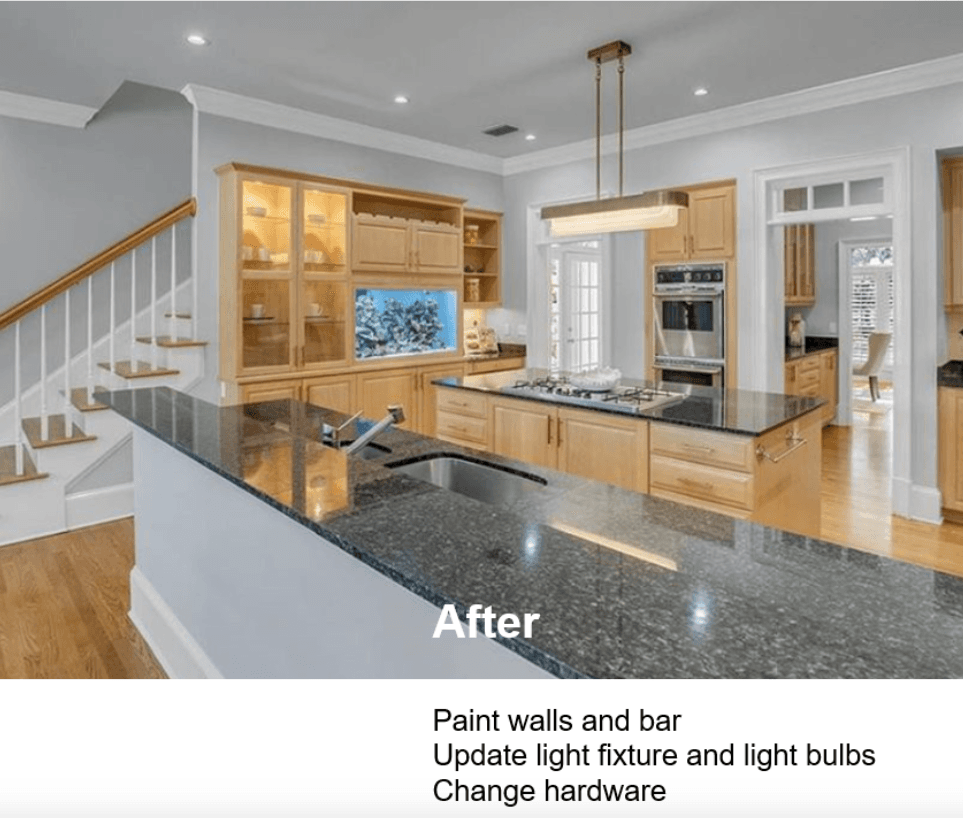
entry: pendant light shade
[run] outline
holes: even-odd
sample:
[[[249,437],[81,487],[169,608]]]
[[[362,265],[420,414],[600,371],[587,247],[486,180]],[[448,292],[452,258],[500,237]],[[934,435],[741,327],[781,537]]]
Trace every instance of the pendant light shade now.
[[[550,230],[553,237],[559,237],[643,230],[676,226],[681,210],[688,207],[688,194],[682,191],[668,190],[652,191],[630,196],[623,196],[624,136],[624,58],[631,54],[631,46],[621,41],[615,41],[589,51],[587,57],[596,64],[596,199],[587,201],[546,207],[541,210],[541,219],[550,221]],[[601,199],[601,65],[612,60],[618,60],[619,94],[619,196],[607,199]]]

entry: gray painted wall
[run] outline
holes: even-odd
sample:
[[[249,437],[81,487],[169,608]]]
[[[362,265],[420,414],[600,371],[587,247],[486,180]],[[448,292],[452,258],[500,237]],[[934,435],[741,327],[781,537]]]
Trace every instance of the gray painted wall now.
[[[179,93],[130,82],[124,83],[84,130],[0,117],[0,260],[0,312],[191,196],[191,106]],[[35,313],[23,320],[23,385],[28,386],[39,378],[39,318]],[[64,298],[60,296],[48,307],[48,366],[51,371],[62,365],[64,354],[63,331]],[[94,338],[104,335],[109,325],[109,290],[106,273],[99,273],[94,280]],[[12,397],[13,332],[0,332],[0,406]],[[130,309],[130,256],[117,261],[116,320],[127,320]],[[78,352],[86,343],[86,292],[72,303],[72,349]],[[138,252],[138,310],[149,300],[149,251]],[[178,261],[179,281],[190,275],[190,230],[178,227]],[[158,264],[168,272],[159,282],[159,295],[169,290],[169,239],[158,239]]]
[[[959,84],[629,151],[626,157],[626,188],[628,192],[732,178],[737,180],[739,323],[744,329],[756,310],[782,318],[783,309],[776,299],[762,304],[754,272],[754,172],[763,169],[910,146],[913,302],[912,377],[911,389],[914,424],[911,464],[912,482],[925,486],[936,485],[936,366],[946,350],[939,243],[940,214],[937,151],[963,143],[959,114],[963,104],[963,85]],[[594,195],[594,160],[586,160],[507,177],[505,184],[505,268],[524,269],[526,261],[526,209],[531,204]],[[643,274],[641,257],[636,257],[615,270],[615,300],[636,298],[638,280]],[[739,375],[742,386],[750,382],[754,339],[740,331]],[[506,307],[521,316],[526,310],[526,288],[518,282],[509,282],[505,289]],[[615,337],[630,337],[636,330],[625,323],[633,313],[626,307],[613,315]],[[612,364],[630,372],[634,343],[621,349]],[[534,361],[547,360],[544,339],[530,337],[529,352]],[[783,365],[775,349],[769,364],[769,378],[776,378]],[[603,186],[614,172],[615,160],[610,156],[603,170]]]
[[[807,323],[807,335],[838,336],[839,314],[839,285],[838,246],[841,241],[865,239],[891,239],[891,221],[887,219],[878,219],[873,221],[853,222],[847,220],[816,224],[815,229],[815,247],[814,258],[816,290],[816,303],[810,308],[791,308],[786,310],[786,316],[800,312]]]
[[[195,180],[199,209],[195,223],[196,261],[199,272],[200,338],[217,339],[218,258],[218,178],[214,172],[216,167],[233,161],[287,169],[302,172],[451,195],[467,199],[470,206],[502,211],[502,180],[500,176],[276,129],[205,114],[197,114],[195,124],[197,148]],[[216,380],[218,367],[216,345],[207,347],[205,382],[194,392],[199,396],[215,402],[220,399]]]

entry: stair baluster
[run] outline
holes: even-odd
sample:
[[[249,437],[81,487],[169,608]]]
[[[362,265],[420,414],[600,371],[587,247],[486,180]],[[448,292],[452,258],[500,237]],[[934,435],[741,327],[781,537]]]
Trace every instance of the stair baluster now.
[[[87,376],[86,380],[87,398],[86,403],[90,403],[92,399],[94,384],[93,351],[93,285],[94,275],[87,278],[87,317],[86,321],[87,337]]]
[[[112,262],[110,268],[110,296],[109,300],[110,304],[109,339],[109,370],[111,373],[115,372],[116,363],[115,348],[115,337],[116,333],[115,329],[115,304],[116,290],[115,263]]]
[[[175,343],[178,339],[177,330],[176,284],[176,224],[171,227],[171,271],[170,296],[171,318],[171,326],[170,337]]]
[[[198,327],[198,318],[199,314],[198,303],[198,285],[197,276],[192,274],[191,279],[192,296],[191,307],[191,335],[195,340],[200,338]],[[191,244],[191,250],[193,255],[191,268],[193,271],[194,262],[196,262],[196,239]]]
[[[14,414],[15,436],[15,475],[19,477],[25,475],[25,469],[23,445],[22,410],[21,367],[21,321],[17,320],[14,325]]]
[[[135,372],[140,368],[137,356],[136,339],[136,247],[131,252],[131,296],[129,329],[130,333],[130,362],[131,370]]]
[[[40,409],[40,440],[45,441],[49,439],[49,430],[46,395],[47,389],[47,361],[46,338],[46,315],[47,305],[43,304],[40,309],[40,376],[39,387]]]
[[[65,336],[64,343],[64,433],[66,438],[73,437],[73,420],[70,371],[71,359],[70,349],[71,331],[71,288],[64,293],[64,332]]]
[[[151,365],[153,369],[158,369],[158,352],[156,318],[157,284],[157,267],[156,244],[156,237],[151,239],[151,285],[150,308],[151,323],[150,324],[151,348]]]

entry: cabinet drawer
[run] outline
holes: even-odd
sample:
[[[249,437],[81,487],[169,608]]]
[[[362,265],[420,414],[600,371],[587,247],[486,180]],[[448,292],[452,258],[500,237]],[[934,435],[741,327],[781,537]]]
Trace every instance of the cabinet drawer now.
[[[482,360],[469,362],[469,369],[472,374],[500,371],[508,371],[525,367],[525,358],[520,357],[518,358],[503,358],[486,361]]]
[[[488,425],[485,419],[455,415],[439,410],[436,417],[436,435],[441,438],[458,442],[465,441],[488,447]]]
[[[800,375],[806,373],[819,371],[821,363],[821,356],[817,355],[810,355],[796,362],[797,371]]]
[[[437,408],[439,412],[446,412],[459,415],[464,415],[485,418],[487,414],[487,399],[485,395],[472,393],[465,390],[458,390],[442,387],[437,390]]]
[[[650,448],[652,453],[694,462],[705,465],[718,466],[749,472],[753,471],[754,457],[753,438],[699,430],[686,427],[652,423],[650,431]]]
[[[753,506],[753,486],[754,480],[752,475],[703,466],[671,458],[653,455],[650,460],[650,485],[654,494],[660,489],[676,494],[751,511]]]
[[[815,380],[799,384],[796,389],[794,394],[811,397],[823,397],[821,393],[821,383],[819,378],[815,379]]]

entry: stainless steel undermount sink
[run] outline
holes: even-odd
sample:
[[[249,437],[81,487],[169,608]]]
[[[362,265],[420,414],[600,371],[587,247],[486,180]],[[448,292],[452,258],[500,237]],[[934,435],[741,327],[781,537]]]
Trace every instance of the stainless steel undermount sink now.
[[[479,501],[494,504],[510,504],[529,491],[539,489],[547,485],[546,481],[534,475],[511,472],[493,464],[484,464],[449,455],[439,455],[418,462],[387,466],[398,473],[433,484],[441,488],[459,493]]]

